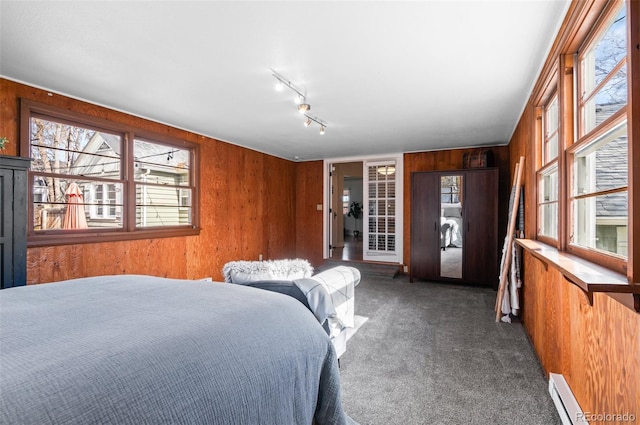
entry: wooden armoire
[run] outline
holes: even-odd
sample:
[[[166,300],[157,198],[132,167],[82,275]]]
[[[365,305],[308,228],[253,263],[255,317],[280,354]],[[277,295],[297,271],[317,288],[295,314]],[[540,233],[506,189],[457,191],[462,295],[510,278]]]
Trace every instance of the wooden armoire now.
[[[496,286],[499,270],[498,211],[498,168],[478,168],[470,169],[425,172],[413,172],[411,176],[410,261],[410,280],[451,281],[486,286]],[[448,274],[444,272],[445,260],[452,250],[456,250],[460,262],[458,273]],[[444,216],[447,209],[442,206],[459,205],[460,218],[454,223]],[[461,240],[458,247],[451,248],[449,233],[452,229],[442,223],[452,223]],[[444,190],[444,182],[453,179],[458,182],[452,196],[450,188]],[[451,204],[445,201],[458,203]]]
[[[30,159],[11,156],[0,156],[0,289],[16,286],[26,285],[27,229],[27,197],[28,193],[27,172],[30,166]]]

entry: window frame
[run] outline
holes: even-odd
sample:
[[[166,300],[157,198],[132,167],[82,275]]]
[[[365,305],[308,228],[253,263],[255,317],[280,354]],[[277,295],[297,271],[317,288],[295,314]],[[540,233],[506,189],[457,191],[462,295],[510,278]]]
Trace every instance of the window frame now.
[[[122,227],[115,228],[63,229],[49,229],[34,231],[34,201],[33,172],[28,170],[28,214],[27,247],[122,241],[140,239],[192,236],[200,234],[199,209],[200,172],[199,165],[199,144],[114,121],[61,108],[27,99],[20,99],[20,152],[22,157],[31,158],[31,118],[36,116],[60,123],[85,127],[95,130],[122,135],[120,179],[115,179],[110,182],[123,184],[122,199]],[[136,227],[135,168],[133,150],[133,142],[136,138],[189,151],[190,159],[190,173],[188,185],[183,186],[192,190],[192,207],[191,223],[187,225],[152,227]]]
[[[632,237],[633,205],[631,157],[634,135],[631,120],[633,63],[632,48],[634,38],[630,36],[632,21],[629,11],[634,8],[626,0],[615,0],[604,3],[590,2],[575,8],[581,12],[572,16],[568,30],[557,40],[545,65],[542,76],[538,81],[532,98],[536,116],[534,122],[534,150],[536,165],[530,176],[534,179],[536,213],[535,230],[527,232],[541,242],[572,255],[621,273],[627,273],[629,264],[633,258],[633,241]],[[629,165],[629,181],[627,187],[629,199],[628,222],[628,254],[626,259],[617,254],[572,244],[570,239],[573,231],[572,192],[573,155],[621,122],[626,117],[627,122]],[[559,118],[557,163],[559,184],[558,193],[558,241],[539,234],[540,222],[539,212],[540,208],[541,172],[548,170],[549,164],[544,162],[543,107],[551,101],[554,91],[558,96]],[[621,61],[613,66],[606,77],[599,83],[595,84],[587,99],[582,93],[584,85],[580,60],[593,46],[593,42],[599,39],[608,28],[621,6],[626,8],[627,53]],[[597,94],[625,64],[627,71],[627,104],[584,135],[584,114],[582,106]]]
[[[622,108],[606,120],[600,125],[586,135],[566,150],[567,176],[566,180],[567,194],[565,201],[568,211],[572,210],[572,204],[577,199],[594,198],[603,194],[620,192],[620,189],[612,190],[598,191],[591,193],[587,196],[572,196],[573,175],[574,171],[572,166],[576,153],[603,137],[617,126],[625,122],[628,123],[627,108]],[[620,270],[626,273],[628,257],[623,259],[618,255],[572,243],[571,238],[573,230],[573,222],[575,218],[572,213],[567,216],[566,230],[567,234],[567,243],[566,250],[567,252],[578,256],[611,269]],[[629,193],[629,186],[627,183],[626,189]],[[627,213],[629,224],[629,210]],[[628,125],[627,127],[627,138],[628,136]]]
[[[536,225],[535,230],[536,240],[559,248],[563,228],[562,219],[562,170],[562,153],[564,125],[562,118],[563,101],[561,80],[559,76],[559,65],[557,61],[550,71],[541,94],[538,99],[536,110],[535,131],[536,148],[535,163],[535,207]],[[541,233],[541,219],[540,215],[542,202],[539,200],[542,189],[540,185],[542,176],[554,167],[557,169],[558,177],[557,199],[556,238]],[[547,157],[548,136],[546,129],[546,119],[548,107],[555,99],[558,118],[555,131],[557,145],[556,156],[550,161]]]
[[[602,87],[606,85],[624,65],[629,64],[630,46],[629,34],[630,19],[626,2],[622,0],[615,0],[606,4],[603,8],[584,39],[579,43],[575,56],[576,73],[575,77],[577,90],[573,98],[575,119],[573,123],[575,127],[575,141],[566,147],[564,152],[566,168],[564,184],[566,193],[563,199],[567,213],[565,217],[565,234],[566,242],[564,247],[567,252],[610,269],[620,271],[626,274],[629,257],[624,258],[616,254],[579,245],[572,242],[574,220],[572,188],[574,168],[573,163],[575,154],[596,141],[623,122],[627,121],[627,138],[629,134],[628,120],[629,102],[629,97],[627,93],[627,104],[618,110],[605,120],[588,131],[585,131],[585,106],[589,100],[594,98]],[[583,56],[593,47],[593,43],[606,31],[621,7],[625,8],[627,23],[626,55],[609,73],[601,82],[595,85],[590,93],[585,98],[582,65]],[[627,92],[631,85],[630,77],[631,73],[627,65]],[[631,219],[629,206],[627,213],[628,224]],[[627,171],[631,166],[632,162],[628,162]],[[630,185],[627,183],[627,193]],[[632,227],[628,225],[628,232]],[[629,154],[629,144],[627,154]]]

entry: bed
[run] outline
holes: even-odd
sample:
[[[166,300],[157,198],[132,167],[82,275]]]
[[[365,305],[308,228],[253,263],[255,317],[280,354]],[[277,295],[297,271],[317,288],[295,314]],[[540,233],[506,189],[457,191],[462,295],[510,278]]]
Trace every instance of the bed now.
[[[75,424],[312,424],[325,425],[356,424],[342,409],[339,371],[335,352],[327,334],[309,310],[299,301],[289,296],[246,286],[135,275],[96,277],[0,290],[0,423]]]
[[[447,247],[462,247],[462,207],[460,203],[441,203],[441,220],[442,236],[443,240],[441,245],[444,250]]]

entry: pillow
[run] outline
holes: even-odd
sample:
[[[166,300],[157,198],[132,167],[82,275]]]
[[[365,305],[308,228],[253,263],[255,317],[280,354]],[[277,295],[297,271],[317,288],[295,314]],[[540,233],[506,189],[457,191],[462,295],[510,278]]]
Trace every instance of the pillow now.
[[[450,217],[461,218],[461,207],[447,207],[442,209],[442,216],[445,217]]]
[[[222,273],[226,282],[241,284],[263,280],[279,280],[283,279],[290,280],[310,277],[313,272],[313,268],[307,260],[297,259],[286,259],[282,260],[254,261],[232,261],[223,266]]]
[[[247,271],[231,270],[229,273],[229,282],[239,284],[248,284],[252,282],[257,281],[270,280],[271,276],[269,272],[265,271]]]

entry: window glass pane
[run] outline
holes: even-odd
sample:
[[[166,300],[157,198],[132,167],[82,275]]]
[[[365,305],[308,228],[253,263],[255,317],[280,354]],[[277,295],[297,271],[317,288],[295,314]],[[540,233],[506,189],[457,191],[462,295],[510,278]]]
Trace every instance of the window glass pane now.
[[[590,197],[573,201],[574,217],[573,235],[572,242],[580,246],[616,254],[623,257],[627,257],[628,221],[628,197],[626,192]]]
[[[122,143],[122,136],[53,121],[44,118],[32,117],[30,121],[31,155],[31,170],[37,172],[117,179],[121,179],[120,155]]]
[[[558,201],[558,176],[557,165],[547,170],[541,174],[539,185],[539,191],[540,197],[539,202],[541,203],[553,201]]]
[[[391,198],[395,198],[396,195],[395,184],[394,176],[390,176],[389,180],[388,181],[388,197]]]
[[[546,112],[545,129],[547,134],[550,134],[554,132],[558,129],[558,107],[557,96],[554,96],[553,99],[547,107]]]
[[[585,55],[585,63],[592,67],[593,71],[593,77],[585,81],[585,89],[587,94],[591,93],[595,87],[605,79],[619,62],[626,58],[626,9],[623,3],[619,12],[607,29],[602,34],[599,39],[592,43],[591,47]]]
[[[54,229],[72,230],[98,228],[122,228],[122,193],[123,185],[119,183],[79,180],[71,180],[33,175],[34,228],[35,232]]]
[[[546,164],[558,157],[558,135],[559,134],[555,133],[546,141],[545,146],[545,159],[546,157],[545,164]]]
[[[378,197],[382,198],[386,197],[386,184],[385,182],[381,182],[379,183],[378,184]]]
[[[544,120],[543,160],[543,165],[548,163],[556,158],[558,154],[558,131],[559,121],[558,98],[555,94],[549,104],[545,107]]]
[[[376,184],[374,183],[369,183],[369,197],[372,198],[376,198]]]
[[[582,89],[581,98],[584,103],[581,107],[582,134],[586,134],[612,114],[627,104],[627,70],[626,65],[627,47],[626,26],[627,22],[625,5],[621,3],[621,8],[609,25],[586,49],[581,56],[580,71],[580,82]],[[615,74],[611,75],[618,66],[622,66]],[[598,88],[605,81],[604,85]]]
[[[584,132],[585,134],[592,130],[620,109],[626,106],[627,102],[627,84],[626,65],[618,72],[602,87],[598,90],[597,94],[586,102],[583,108]]]
[[[548,169],[540,173],[538,185],[539,193],[538,221],[539,223],[538,234],[556,239],[558,236],[558,189],[559,185],[558,178],[558,170],[557,163]]]
[[[459,196],[461,185],[461,176],[457,175],[450,176],[441,176],[441,203],[455,203],[460,202]]]
[[[390,233],[387,237],[387,251],[395,251],[395,235],[391,234]]]
[[[555,239],[557,239],[558,235],[558,203],[550,203],[548,204],[543,204],[539,206],[539,234],[545,236]]]
[[[180,189],[175,187],[138,184],[136,187],[136,226],[141,227],[172,226],[181,225],[187,225],[191,224],[191,196],[184,197],[184,189]]]
[[[169,146],[136,139],[134,143],[135,180],[147,183],[163,184],[167,185],[186,186],[190,185],[190,154],[189,150]]]
[[[572,189],[572,195],[577,196],[613,189],[627,187],[628,171],[627,127],[626,120],[598,139],[578,151],[574,155],[574,169]]]

